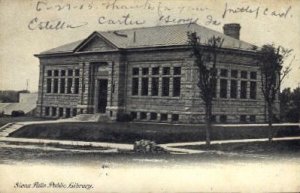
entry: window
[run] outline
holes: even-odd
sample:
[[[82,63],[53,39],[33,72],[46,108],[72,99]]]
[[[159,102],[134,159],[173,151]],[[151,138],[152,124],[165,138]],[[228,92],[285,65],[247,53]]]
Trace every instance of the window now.
[[[54,70],[54,76],[59,76],[59,71],[58,70]]]
[[[163,114],[162,112],[160,119],[162,121],[167,121],[168,119],[168,114]]]
[[[257,73],[255,72],[251,72],[250,74],[250,78],[253,79],[257,79]]]
[[[150,120],[157,120],[157,113],[152,112],[151,114],[150,112]]]
[[[66,75],[65,70],[61,70],[61,76],[65,76]]]
[[[60,93],[65,93],[65,78],[61,78],[60,87]]]
[[[170,67],[164,67],[163,70],[163,75],[170,75]]]
[[[228,75],[228,70],[226,69],[221,69],[220,74],[221,77],[227,77]]]
[[[179,115],[177,114],[172,114],[172,121],[178,121],[179,119]]]
[[[250,122],[253,122],[251,123],[256,122],[256,116],[254,115],[250,115]]]
[[[45,107],[45,115],[48,116],[50,115],[50,108],[49,107]]]
[[[148,75],[149,73],[149,68],[142,68],[142,75]]]
[[[216,116],[214,115],[211,116],[211,121],[212,123],[216,123]]]
[[[153,68],[152,69],[152,75],[159,75],[159,67],[155,67]]]
[[[148,94],[148,78],[142,78],[142,96],[147,96]]]
[[[140,115],[140,119],[143,120],[147,118],[147,113],[145,112],[141,112]]]
[[[233,78],[237,78],[238,72],[237,70],[231,70],[231,77]]]
[[[246,115],[240,115],[240,122],[242,123],[246,123]]]
[[[174,67],[174,69],[173,74],[176,75],[181,75],[181,67]]]
[[[215,99],[216,95],[217,91],[216,93],[217,85],[217,80],[215,79],[216,80],[212,80],[212,95]]]
[[[222,123],[226,123],[227,121],[227,116],[225,115],[220,115],[220,122]]]
[[[72,116],[76,116],[77,114],[77,109],[75,108],[73,108],[72,112]]]
[[[47,70],[47,76],[52,76],[52,70]]]
[[[157,77],[153,77],[152,80],[151,85],[152,83],[151,88],[151,95],[154,96],[158,96],[159,86],[159,78]]]
[[[68,94],[72,93],[72,85],[73,81],[72,83],[73,79],[72,78],[68,78],[67,81],[67,92]]]
[[[181,76],[180,78],[181,72],[181,67],[174,67],[173,70],[173,94],[172,92],[173,97],[177,97],[180,96],[181,88]]]
[[[80,70],[79,69],[75,69],[75,76],[79,76],[80,74]]]
[[[77,94],[79,93],[79,78],[75,78],[74,87],[74,93]]]
[[[56,107],[52,107],[52,116],[56,116],[57,114],[57,108]]]
[[[59,117],[63,117],[63,108],[60,107],[59,110]]]
[[[220,98],[227,98],[227,80],[225,79],[221,79],[220,82]]]
[[[162,80],[162,96],[169,96],[169,92],[170,78],[168,77],[163,77]]]
[[[181,85],[181,78],[179,77],[174,77],[173,80],[173,95],[174,97],[179,96],[180,96],[180,95],[181,87],[180,89]]]
[[[70,69],[68,71],[68,76],[73,76],[73,71],[74,70]]]
[[[139,79],[137,78],[133,78],[132,81],[132,95],[138,95],[139,85]]]
[[[56,79],[58,78],[54,79],[54,84],[53,93],[58,93],[58,79]]]
[[[240,98],[245,99],[247,98],[247,82],[245,81],[241,81],[241,87],[240,94]]]
[[[47,87],[46,90],[47,88],[47,93],[51,93],[52,81],[49,77],[47,80]]]
[[[132,74],[135,75],[139,75],[139,68],[133,68],[132,70]]]
[[[71,114],[71,109],[70,108],[66,108],[66,118],[69,118]]]
[[[246,79],[247,79],[247,71],[241,71],[241,78]]]
[[[230,98],[237,98],[237,81],[235,80],[231,80],[230,91]]]
[[[133,119],[137,119],[137,112],[131,112],[130,114],[132,118]]]
[[[252,99],[256,99],[256,89],[257,85],[256,87],[256,82],[250,82],[250,98]]]

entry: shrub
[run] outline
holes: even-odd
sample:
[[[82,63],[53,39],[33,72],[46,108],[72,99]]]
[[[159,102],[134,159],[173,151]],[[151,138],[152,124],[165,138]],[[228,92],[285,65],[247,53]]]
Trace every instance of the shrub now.
[[[117,116],[117,121],[120,122],[129,122],[133,120],[133,119],[132,115],[131,115],[127,113],[119,113]]]
[[[24,116],[25,115],[24,111],[20,110],[16,110],[18,111],[12,111],[12,112],[11,116],[14,117]]]
[[[141,139],[143,140],[137,141],[135,141],[134,146],[134,151],[138,153],[166,153],[166,152],[163,148],[158,145],[153,141],[147,140]]]

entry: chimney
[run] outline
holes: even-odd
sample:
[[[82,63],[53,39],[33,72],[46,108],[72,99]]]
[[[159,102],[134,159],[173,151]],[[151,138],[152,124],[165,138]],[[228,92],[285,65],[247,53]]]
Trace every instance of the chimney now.
[[[228,36],[232,37],[236,39],[239,39],[241,26],[240,25],[239,23],[228,23],[230,24],[225,24],[223,27],[224,34]]]

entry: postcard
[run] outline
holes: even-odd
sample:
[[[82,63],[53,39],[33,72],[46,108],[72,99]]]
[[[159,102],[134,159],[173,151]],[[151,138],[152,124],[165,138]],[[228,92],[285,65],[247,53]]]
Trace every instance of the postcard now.
[[[0,193],[25,192],[223,192],[300,192],[300,62],[300,0],[246,0],[242,1],[226,0],[32,0],[0,0],[0,189]]]

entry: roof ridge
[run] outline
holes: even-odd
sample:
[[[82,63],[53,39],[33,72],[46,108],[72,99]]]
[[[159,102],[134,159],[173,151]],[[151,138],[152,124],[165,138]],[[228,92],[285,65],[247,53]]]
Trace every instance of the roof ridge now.
[[[152,26],[146,27],[148,26],[141,27],[137,27],[124,29],[112,30],[99,31],[97,30],[98,33],[104,32],[108,32],[123,31],[127,31],[139,29],[147,29],[151,28],[166,27],[176,26],[185,25],[193,25],[202,26],[196,23],[186,23],[184,24],[178,24],[164,25],[160,25]]]

